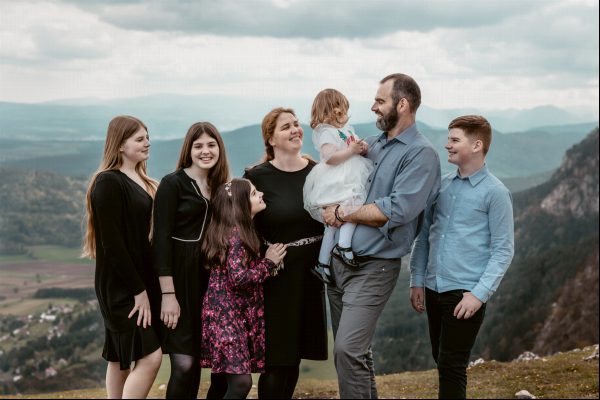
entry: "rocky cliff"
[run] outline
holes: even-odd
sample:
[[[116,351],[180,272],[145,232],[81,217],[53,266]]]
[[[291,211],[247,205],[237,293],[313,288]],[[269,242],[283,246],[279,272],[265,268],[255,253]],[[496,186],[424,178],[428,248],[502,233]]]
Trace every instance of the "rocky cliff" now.
[[[547,183],[514,195],[515,234],[515,257],[498,291],[488,305],[486,318],[474,352],[488,358],[504,360],[512,359],[523,351],[535,349],[539,353],[546,354],[574,347],[598,342],[598,213],[599,204],[598,153],[599,133],[596,127],[584,140],[567,151],[561,166]]]

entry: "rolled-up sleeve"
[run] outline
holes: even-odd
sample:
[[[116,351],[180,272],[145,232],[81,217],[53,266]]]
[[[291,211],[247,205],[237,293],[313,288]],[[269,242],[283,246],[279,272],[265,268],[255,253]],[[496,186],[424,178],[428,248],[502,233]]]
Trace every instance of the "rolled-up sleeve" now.
[[[392,190],[389,196],[381,197],[373,202],[389,220],[379,228],[383,235],[388,239],[390,230],[396,227],[404,225],[414,220],[424,209],[431,193],[439,179],[440,175],[438,155],[433,148],[427,147],[414,148],[414,153],[408,154],[405,163],[397,171]]]
[[[512,260],[514,253],[514,224],[513,217],[512,198],[510,192],[505,188],[499,188],[490,193],[491,195],[488,212],[490,235],[490,258],[484,272],[476,286],[472,289],[472,294],[484,303],[488,301],[499,285]]]
[[[426,208],[421,229],[414,243],[410,258],[410,287],[424,287],[429,257],[429,238],[430,228],[433,221],[434,207],[434,203]]]

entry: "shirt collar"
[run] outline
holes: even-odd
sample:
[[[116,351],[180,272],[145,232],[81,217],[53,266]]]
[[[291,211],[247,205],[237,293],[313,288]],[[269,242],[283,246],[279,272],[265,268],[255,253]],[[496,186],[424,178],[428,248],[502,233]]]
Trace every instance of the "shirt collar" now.
[[[417,128],[416,123],[414,123],[399,134],[389,141],[391,142],[395,140],[406,144],[412,141],[412,139],[416,136],[418,132]],[[384,132],[379,136],[378,141],[386,143],[388,142],[387,138],[387,132]]]
[[[461,179],[468,180],[473,187],[480,183],[484,178],[486,178],[489,173],[488,169],[486,164],[484,163],[483,167],[471,175],[465,178],[461,178],[458,172],[458,169],[448,175],[449,179],[452,180],[457,179]]]

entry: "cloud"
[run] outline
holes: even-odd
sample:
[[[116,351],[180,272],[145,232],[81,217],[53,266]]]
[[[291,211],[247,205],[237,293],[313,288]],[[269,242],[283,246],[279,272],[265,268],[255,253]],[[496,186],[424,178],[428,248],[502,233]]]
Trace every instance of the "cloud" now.
[[[440,43],[451,51],[448,56],[462,59],[464,64],[470,66],[472,73],[477,75],[526,76],[541,78],[555,77],[555,84],[572,86],[574,81],[585,82],[598,73],[598,2],[586,3],[561,2],[547,5],[529,13],[522,14],[488,27],[478,27],[467,30],[444,30],[440,35]]]
[[[149,31],[176,31],[201,34],[211,34],[229,36],[264,36],[313,39],[336,37],[354,38],[379,36],[400,30],[426,32],[439,27],[464,28],[494,24],[512,16],[537,7],[536,2],[488,1],[455,0],[451,1],[377,0],[339,0],[319,1],[315,0],[293,1],[237,0],[165,1],[155,0],[145,1],[107,2],[101,1],[83,2],[72,0],[74,4],[96,14],[103,20],[121,28]]]
[[[451,1],[398,3],[389,13],[389,1],[318,2],[307,0],[197,2],[190,1],[170,2],[73,2],[25,0],[17,2],[0,2],[0,99],[15,101],[36,101],[72,97],[130,97],[161,93],[249,97],[286,105],[310,104],[315,94],[325,87],[336,87],[349,97],[355,122],[372,118],[369,107],[379,79],[391,72],[404,72],[413,76],[421,85],[426,105],[437,108],[476,107],[487,108],[526,108],[550,103],[563,107],[583,107],[598,114],[598,3],[566,1],[482,2]]]
[[[37,2],[6,2],[1,4],[0,31],[0,55],[4,61],[17,64],[34,65],[63,64],[70,61],[97,59],[105,57],[110,54],[112,43],[110,33],[110,25],[100,22],[95,15],[83,12],[74,6],[59,3]]]

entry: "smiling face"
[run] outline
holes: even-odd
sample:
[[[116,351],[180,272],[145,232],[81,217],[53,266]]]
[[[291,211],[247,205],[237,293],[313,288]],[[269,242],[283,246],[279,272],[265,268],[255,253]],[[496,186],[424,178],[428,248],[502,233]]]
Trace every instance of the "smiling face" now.
[[[214,167],[219,159],[220,150],[217,141],[207,133],[203,133],[200,137],[193,142],[191,147],[190,154],[192,162],[192,168],[197,168],[203,170],[209,170]]]
[[[392,130],[397,125],[399,118],[398,107],[402,101],[407,101],[401,97],[400,102],[396,104],[392,96],[393,80],[389,80],[380,85],[375,96],[375,100],[371,109],[377,116],[376,126],[379,129],[386,132]]]
[[[464,165],[470,162],[477,153],[477,149],[482,146],[478,145],[477,140],[473,140],[465,134],[463,130],[459,128],[453,128],[449,130],[448,141],[445,147],[448,152],[448,162],[449,162],[458,166]]]
[[[251,188],[250,189],[250,205],[252,218],[258,213],[262,211],[266,208],[266,204],[263,200],[263,192],[258,191],[253,184],[250,183]]]
[[[145,128],[141,128],[131,136],[121,145],[120,150],[123,159],[133,164],[136,164],[140,162],[145,161],[149,158],[149,151],[150,145],[149,136]]]
[[[281,113],[277,119],[275,129],[273,134],[269,141],[270,144],[273,148],[275,153],[282,152],[294,154],[298,154],[302,148],[303,140],[303,130],[299,123],[297,118],[293,114],[287,113]]]

